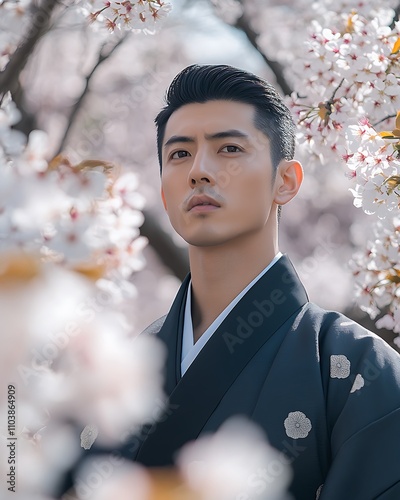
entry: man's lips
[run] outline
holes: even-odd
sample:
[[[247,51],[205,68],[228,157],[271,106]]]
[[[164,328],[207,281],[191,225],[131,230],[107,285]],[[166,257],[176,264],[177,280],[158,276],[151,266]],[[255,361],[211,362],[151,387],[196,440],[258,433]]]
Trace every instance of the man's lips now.
[[[187,207],[187,211],[190,211],[196,209],[196,211],[207,211],[212,210],[221,206],[216,200],[209,196],[205,195],[194,195],[188,202]]]

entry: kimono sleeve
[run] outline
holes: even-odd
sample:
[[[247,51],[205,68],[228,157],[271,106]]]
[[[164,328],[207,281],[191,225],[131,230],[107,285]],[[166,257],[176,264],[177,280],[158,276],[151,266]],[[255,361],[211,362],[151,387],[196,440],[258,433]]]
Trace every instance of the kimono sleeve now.
[[[319,500],[351,499],[356,500],[400,500],[400,356],[383,340],[343,316],[338,316],[321,336],[321,367],[327,402],[327,417],[331,435],[331,466],[320,492]]]

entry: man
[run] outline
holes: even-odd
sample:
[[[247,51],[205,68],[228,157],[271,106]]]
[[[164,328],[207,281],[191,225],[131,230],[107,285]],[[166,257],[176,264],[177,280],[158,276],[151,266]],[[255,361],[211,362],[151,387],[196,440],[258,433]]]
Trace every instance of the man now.
[[[174,80],[167,93],[167,104],[156,118],[162,199],[173,228],[189,245],[190,274],[184,281],[168,314],[149,327],[146,333],[155,334],[167,345],[166,388],[170,404],[164,417],[127,446],[126,455],[148,466],[170,465],[183,444],[205,433],[216,430],[227,419],[236,414],[245,415],[264,429],[272,445],[282,452],[282,460],[291,464],[294,476],[290,490],[296,500],[343,500],[400,500],[400,356],[379,338],[338,313],[325,311],[310,303],[290,260],[278,251],[278,210],[297,194],[303,178],[302,166],[294,159],[294,125],[289,111],[273,88],[258,77],[228,66],[193,66],[184,69]]]

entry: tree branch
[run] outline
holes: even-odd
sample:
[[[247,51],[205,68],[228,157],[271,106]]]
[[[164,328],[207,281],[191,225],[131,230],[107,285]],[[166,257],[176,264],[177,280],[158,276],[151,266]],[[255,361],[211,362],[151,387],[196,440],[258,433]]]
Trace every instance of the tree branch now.
[[[58,2],[57,0],[43,0],[42,4],[32,14],[32,23],[25,38],[15,51],[4,70],[0,74],[0,96],[9,90],[13,93],[17,86],[20,75],[41,37],[49,30],[52,14]]]
[[[400,12],[400,2],[397,7],[395,9],[395,15],[391,24],[390,27],[392,30],[395,26],[395,23],[399,20]]]
[[[400,348],[394,343],[394,340],[398,335],[391,330],[383,328],[378,329],[376,326],[376,322],[377,318],[373,320],[369,317],[367,313],[363,312],[358,306],[347,306],[343,312],[344,315],[358,323],[365,328],[370,331],[374,333],[380,337],[388,343],[391,347],[400,352]],[[388,310],[382,312],[379,316],[383,316]]]
[[[21,114],[21,120],[13,126],[13,129],[18,130],[28,136],[33,130],[38,129],[37,117],[35,113],[33,113],[26,109],[25,100],[25,92],[18,80],[15,87],[13,91],[12,96],[14,102]]]
[[[189,271],[189,261],[187,251],[183,248],[177,247],[170,235],[164,230],[152,213],[148,211],[144,211],[145,220],[140,229],[142,235],[148,238],[150,244],[156,252],[158,256],[165,266],[167,266],[173,273],[177,277],[182,281]]]
[[[396,118],[397,115],[395,114],[391,114],[393,115],[387,115],[387,116],[372,124],[372,125],[374,128],[381,123],[387,120],[392,118]]]
[[[85,79],[85,86],[83,91],[75,103],[73,107],[68,121],[68,125],[65,131],[58,150],[57,154],[61,153],[64,148],[68,138],[71,129],[74,124],[79,111],[89,91],[90,82],[93,76],[100,65],[112,55],[115,51],[127,38],[130,35],[127,33],[115,43],[113,47],[105,54],[103,53],[104,45],[100,51],[96,62],[92,69]]]
[[[283,71],[283,66],[277,61],[269,59],[267,55],[263,52],[259,45],[257,41],[258,35],[251,27],[248,17],[243,12],[243,15],[237,19],[236,23],[233,26],[244,33],[249,41],[262,57],[266,63],[270,68],[274,74],[277,82],[280,87],[285,95],[289,95],[294,91],[291,87],[284,76]]]
[[[189,271],[189,262],[188,255],[186,250],[177,246],[171,237],[162,227],[158,222],[155,216],[150,211],[144,211],[145,220],[140,230],[141,234],[148,238],[150,244],[163,264],[170,269],[172,273],[182,281]],[[116,49],[125,41],[128,35],[126,35],[117,42],[105,55],[101,49],[96,62],[89,74],[87,75],[84,89],[80,96],[74,105],[69,118],[69,122],[66,129],[57,154],[61,152],[65,146],[70,131],[76,120],[79,111],[89,91],[90,82],[93,76],[100,65],[113,54]]]

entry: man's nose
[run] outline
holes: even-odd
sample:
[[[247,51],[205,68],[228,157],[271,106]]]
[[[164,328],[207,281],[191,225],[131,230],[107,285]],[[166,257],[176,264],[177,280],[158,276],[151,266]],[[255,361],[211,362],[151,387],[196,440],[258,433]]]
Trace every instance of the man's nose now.
[[[216,181],[216,167],[213,163],[213,160],[207,152],[203,151],[198,151],[193,161],[192,167],[189,173],[189,185],[192,187],[202,184],[206,184],[215,185]]]

